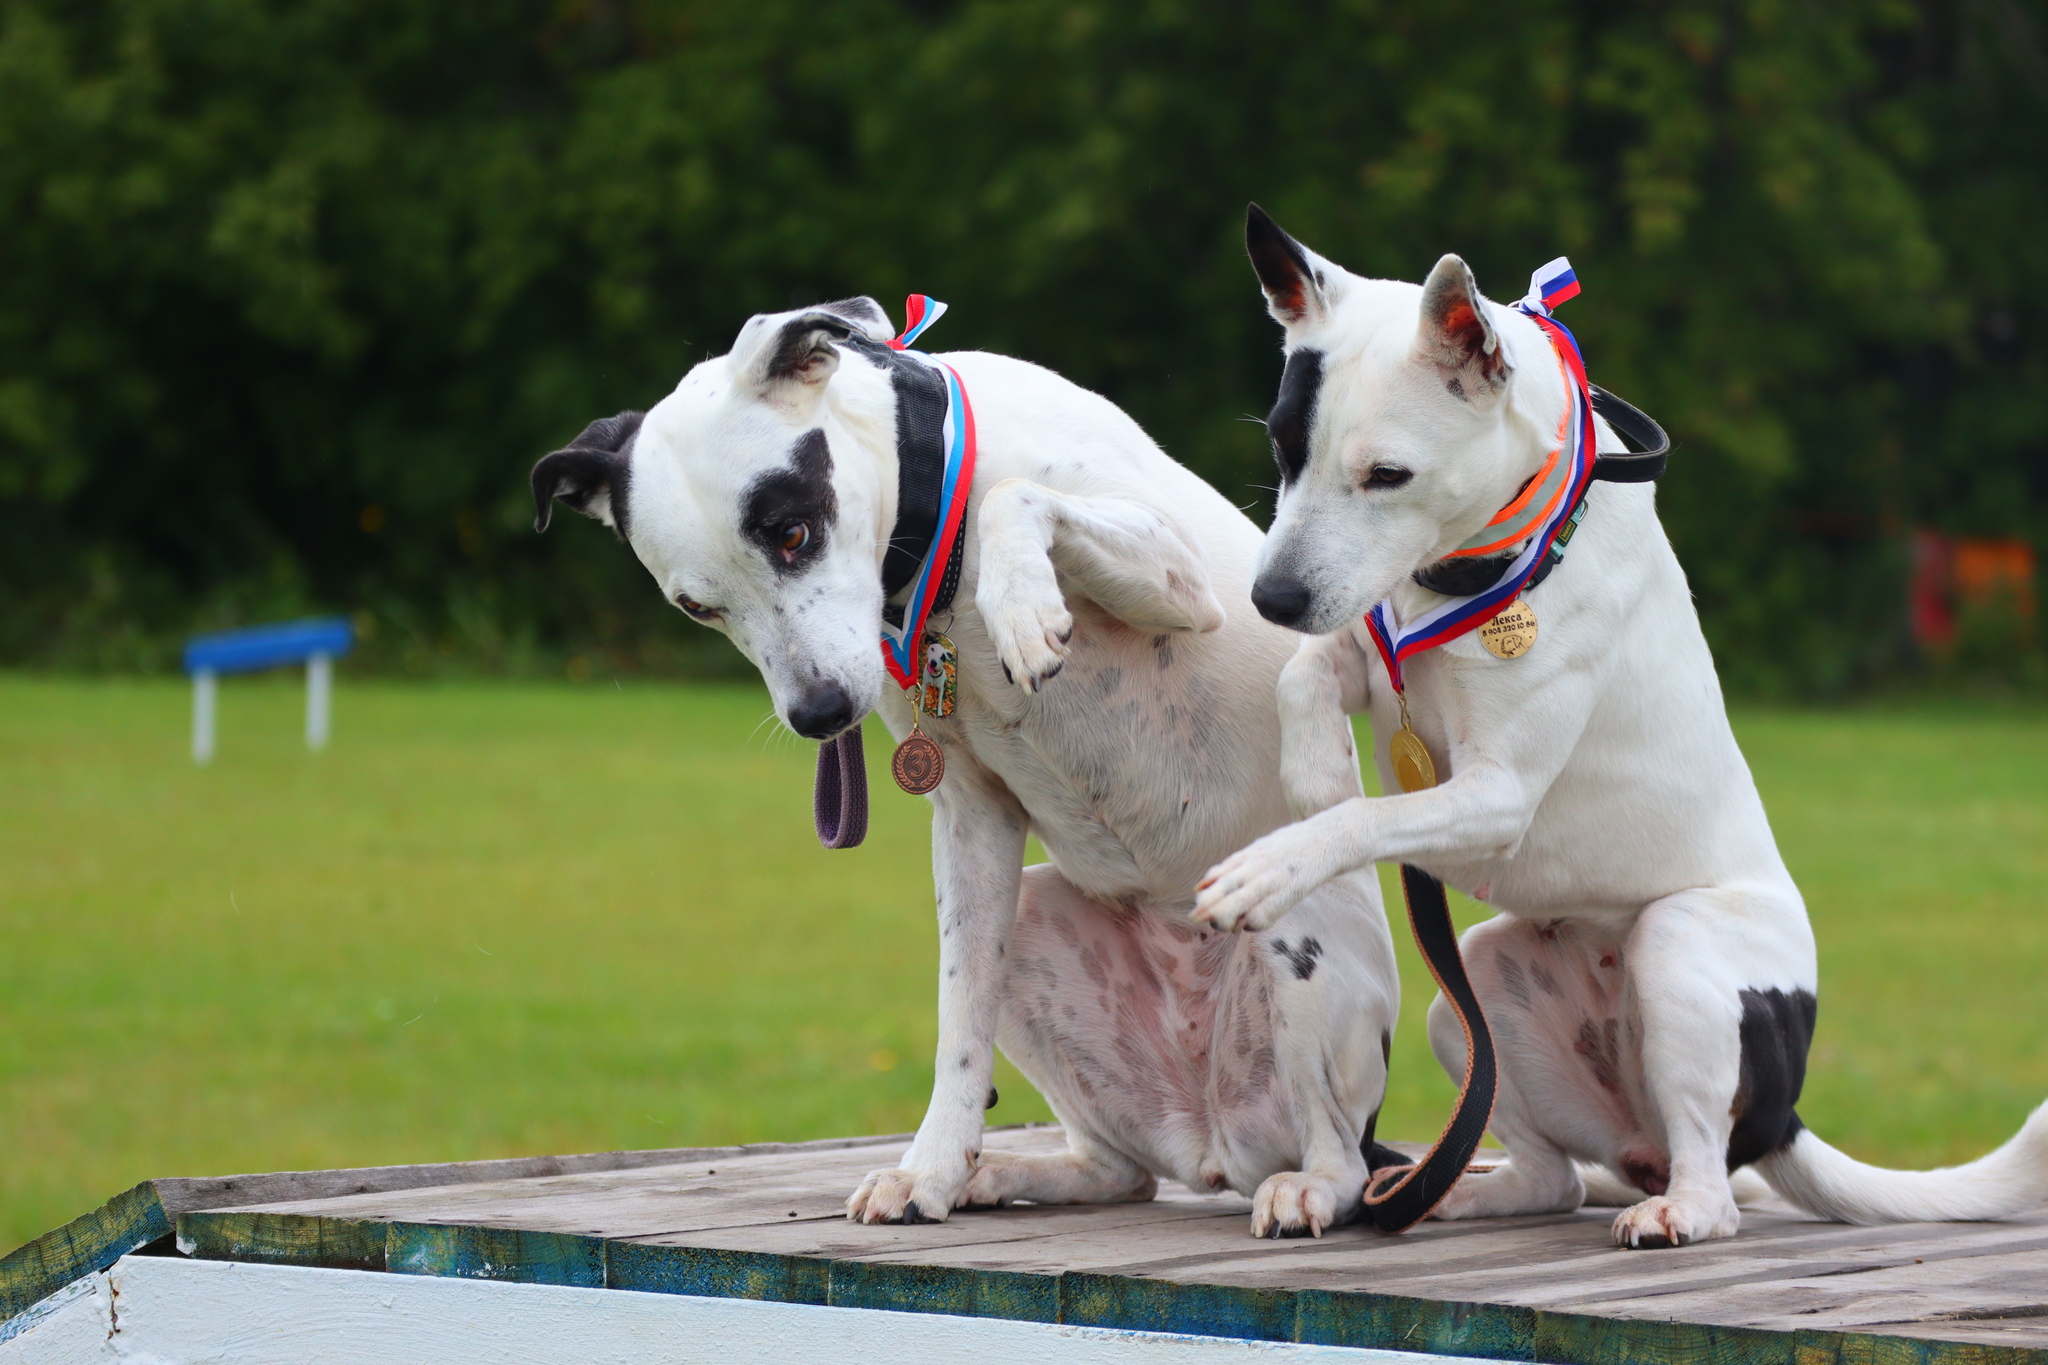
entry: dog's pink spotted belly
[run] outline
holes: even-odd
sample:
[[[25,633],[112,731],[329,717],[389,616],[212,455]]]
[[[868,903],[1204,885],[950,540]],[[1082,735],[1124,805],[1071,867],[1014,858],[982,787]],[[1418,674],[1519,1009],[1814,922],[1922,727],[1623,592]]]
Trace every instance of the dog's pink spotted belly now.
[[[1260,935],[1233,935],[1202,929],[1167,913],[1089,899],[1046,865],[1028,869],[1011,944],[1002,1046],[1070,1122],[1083,1122],[1119,1148],[1198,1189],[1238,1183],[1237,1170],[1285,1168],[1293,1140],[1277,1082],[1270,977],[1259,961]]]
[[[1654,1133],[1642,1069],[1640,1016],[1634,1002],[1623,936],[1601,925],[1578,919],[1534,919],[1504,914],[1473,931],[1466,943],[1467,965],[1509,1073],[1537,1092],[1546,1136],[1577,1157],[1615,1166],[1646,1193],[1661,1193],[1669,1179],[1669,1161]]]

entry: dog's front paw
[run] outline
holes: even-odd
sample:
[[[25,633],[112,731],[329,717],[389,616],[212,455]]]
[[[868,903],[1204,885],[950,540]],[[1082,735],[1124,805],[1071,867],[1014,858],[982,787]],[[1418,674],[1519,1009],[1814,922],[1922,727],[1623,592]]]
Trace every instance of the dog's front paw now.
[[[889,1223],[916,1224],[943,1222],[947,1219],[953,1202],[948,1193],[938,1188],[929,1175],[908,1169],[884,1169],[871,1172],[846,1202],[848,1219],[868,1224]]]
[[[1219,930],[1266,930],[1333,874],[1311,840],[1300,833],[1304,826],[1295,825],[1263,837],[1213,867],[1198,885],[1192,918]]]
[[[1694,1242],[1732,1236],[1739,1227],[1739,1215],[1731,1199],[1724,1210],[1716,1211],[1705,1209],[1683,1199],[1666,1196],[1653,1196],[1622,1211],[1615,1220],[1612,1231],[1615,1245],[1628,1249],[1659,1249],[1687,1245]]]
[[[1048,570],[1044,586],[1050,592],[1036,592],[1014,589],[1006,595],[995,613],[984,612],[985,623],[1007,679],[1028,693],[1035,693],[1060,672],[1067,659],[1074,621]]]
[[[1301,1172],[1281,1172],[1269,1177],[1261,1184],[1254,1197],[1251,1224],[1251,1234],[1258,1238],[1321,1237],[1325,1229],[1336,1223],[1339,1210],[1336,1192],[1329,1181]]]

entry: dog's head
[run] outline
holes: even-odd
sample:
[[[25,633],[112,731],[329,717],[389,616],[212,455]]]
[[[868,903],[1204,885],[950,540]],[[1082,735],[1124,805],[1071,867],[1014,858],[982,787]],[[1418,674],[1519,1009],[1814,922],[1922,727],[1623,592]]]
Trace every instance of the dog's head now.
[[[1446,554],[1487,522],[1528,471],[1530,424],[1508,399],[1513,367],[1500,313],[1478,293],[1470,268],[1456,255],[1444,255],[1422,286],[1361,278],[1307,250],[1254,204],[1248,212],[1247,247],[1273,317],[1285,327],[1286,365],[1267,425],[1282,482],[1275,517],[1260,558],[1252,599],[1267,620],[1307,633],[1323,633],[1360,616],[1418,568]]]
[[[894,438],[891,387],[869,360],[852,358],[876,377],[873,385],[834,381],[855,337],[884,342],[894,333],[879,303],[864,298],[753,318],[742,328],[729,354],[699,364],[653,409],[594,421],[567,447],[545,456],[531,471],[538,529],[545,531],[556,499],[605,523],[630,544],[668,600],[693,619],[725,633],[762,672],[780,717],[798,734],[824,740],[858,722],[876,703],[885,677],[878,644],[882,597],[879,572],[889,503],[875,462],[860,452]]]

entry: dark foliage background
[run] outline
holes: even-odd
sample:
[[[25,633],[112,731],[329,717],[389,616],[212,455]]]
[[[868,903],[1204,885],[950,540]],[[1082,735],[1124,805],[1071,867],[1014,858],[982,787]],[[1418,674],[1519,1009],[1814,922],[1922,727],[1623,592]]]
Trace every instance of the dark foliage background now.
[[[1662,416],[1681,444],[1661,502],[1732,687],[1818,695],[1888,681],[1910,666],[1902,614],[1905,534],[1915,524],[2048,543],[2048,61],[2042,0],[1471,4],[789,0],[0,0],[0,662],[66,666],[165,666],[185,630],[318,609],[360,612],[369,667],[709,669],[724,657],[656,598],[632,558],[586,522],[532,536],[524,470],[593,416],[650,403],[753,313],[850,293],[930,292],[955,306],[932,345],[1000,349],[1044,362],[1124,403],[1173,452],[1247,504],[1271,477],[1259,428],[1280,362],[1239,244],[1244,201],[1256,197],[1310,245],[1362,272],[1418,279],[1443,249],[1464,252],[1494,297],[1518,297],[1533,265],[1569,252],[1588,291],[1568,312],[1599,380]]]

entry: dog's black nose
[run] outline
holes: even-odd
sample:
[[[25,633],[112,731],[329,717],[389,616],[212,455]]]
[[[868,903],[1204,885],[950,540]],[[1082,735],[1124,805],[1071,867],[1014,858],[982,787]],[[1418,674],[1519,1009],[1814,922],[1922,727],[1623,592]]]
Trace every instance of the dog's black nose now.
[[[1264,618],[1282,627],[1294,627],[1306,616],[1311,604],[1311,594],[1308,588],[1297,580],[1274,574],[1266,574],[1259,577],[1254,583],[1251,594],[1253,604]]]
[[[814,688],[792,707],[788,717],[789,726],[798,734],[807,738],[821,740],[830,738],[848,727],[854,719],[854,703],[844,688],[836,682],[826,682]]]

